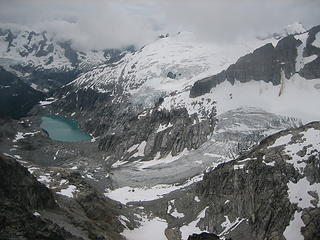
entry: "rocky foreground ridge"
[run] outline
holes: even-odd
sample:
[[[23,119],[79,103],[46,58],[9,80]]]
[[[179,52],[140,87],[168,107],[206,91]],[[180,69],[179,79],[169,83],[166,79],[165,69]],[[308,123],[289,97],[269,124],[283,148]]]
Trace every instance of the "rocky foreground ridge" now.
[[[71,173],[62,169],[56,169],[49,171],[60,178],[60,183],[50,189],[38,181],[34,176],[30,174],[30,171],[36,171],[37,168],[27,170],[14,159],[0,154],[0,239],[65,239],[71,240],[90,239],[124,239],[120,234],[124,228],[118,217],[122,214],[127,215],[125,208],[113,201],[104,197],[95,190],[76,173]],[[45,178],[50,179],[49,175],[42,175],[42,183]],[[132,226],[128,219],[127,226]],[[65,184],[69,184],[66,189]]]
[[[320,239],[320,205],[319,201],[320,187],[320,122],[313,122],[301,127],[282,131],[264,139],[261,143],[235,160],[221,164],[205,174],[202,181],[179,193],[173,193],[164,200],[157,200],[146,204],[145,207],[151,211],[151,206],[155,204],[159,205],[155,213],[160,217],[166,219],[168,226],[166,230],[166,237],[171,240],[187,238],[183,234],[185,226],[193,226],[204,232],[214,233],[221,238],[231,238],[237,240],[251,239],[264,240],[283,240],[298,239],[313,240]]]

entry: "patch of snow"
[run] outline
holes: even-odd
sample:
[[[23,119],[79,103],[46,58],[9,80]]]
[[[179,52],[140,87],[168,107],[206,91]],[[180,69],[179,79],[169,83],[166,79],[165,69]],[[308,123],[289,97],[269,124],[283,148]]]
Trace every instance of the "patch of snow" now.
[[[60,181],[60,185],[63,185],[67,183],[69,181],[67,180],[63,179]]]
[[[15,142],[19,141],[19,140],[24,138],[24,134],[21,132],[17,132],[17,133],[13,141],[11,142]]]
[[[302,234],[301,233],[301,229],[304,225],[304,224],[301,218],[302,214],[302,212],[298,212],[296,211],[294,215],[294,217],[286,228],[283,234],[286,240],[303,240],[304,238]]]
[[[175,200],[172,200],[168,202],[167,214],[169,214],[174,217],[177,218],[183,218],[184,216],[184,214],[177,211],[177,209],[175,207]]]
[[[225,229],[218,235],[221,236],[222,236],[228,233],[238,227],[238,225],[242,223],[245,219],[243,218],[239,218],[239,217],[233,222],[231,222],[228,216],[224,216],[225,218],[225,220],[222,224],[221,222],[221,227]]]
[[[269,162],[265,162],[264,160],[263,162],[265,165],[274,167],[275,165],[275,161]]]
[[[14,155],[15,158],[19,160],[21,160],[23,158],[19,155]]]
[[[319,197],[320,191],[320,183],[315,183],[311,185],[309,181],[308,181],[306,177],[305,177],[301,179],[296,183],[289,181],[288,186],[288,197],[291,203],[294,203],[298,205],[298,207],[304,208],[313,207],[315,206],[311,203],[312,200],[316,200],[314,197],[309,194],[309,192],[315,192]],[[320,207],[320,202],[318,202],[317,207]]]
[[[144,150],[146,145],[146,141],[143,141],[143,143],[142,141],[136,150],[138,151],[131,156],[133,157],[140,157],[142,156],[143,158],[144,154]]]
[[[48,185],[48,184],[52,182],[52,180],[50,176],[42,175],[38,177],[37,180],[42,183],[46,185],[47,187]]]
[[[136,150],[139,145],[140,144],[136,144],[132,146],[127,150],[127,152],[131,152],[135,150]]]
[[[123,225],[127,228],[127,223],[130,222],[129,219],[122,215],[120,217],[119,215],[119,220],[122,224]]]
[[[159,127],[156,132],[157,133],[161,132],[173,126],[170,122],[166,125],[164,125],[160,124]]]
[[[317,153],[317,149],[320,149],[320,130],[315,129],[310,127],[307,131],[303,132],[302,133],[302,141],[295,143],[286,145],[285,148],[284,152],[290,156],[291,156],[291,160],[287,160],[287,162],[291,163],[296,169],[300,171],[302,174],[306,165],[305,161],[305,157],[299,157],[298,152],[305,148],[306,150],[306,156],[309,157],[312,155],[316,155]]]
[[[312,55],[308,57],[305,57],[304,60],[304,64],[307,64],[313,61],[319,57],[316,55]]]
[[[191,222],[187,225],[182,226],[180,229],[182,235],[182,239],[187,239],[189,235],[192,235],[194,233],[198,233],[203,232],[197,225],[201,218],[205,217],[205,213],[208,208],[207,206],[206,208],[201,211],[194,221]]]
[[[244,168],[244,164],[239,164],[241,165],[234,165],[234,170],[239,170]]]
[[[144,219],[140,227],[132,230],[126,229],[123,231],[124,232],[121,234],[125,236],[127,240],[134,240],[147,239],[160,240],[164,240],[166,239],[165,232],[166,227],[167,229],[167,224],[165,220],[158,217],[151,219]]]
[[[86,177],[90,179],[95,180],[93,176],[91,176],[93,175],[88,173],[87,172]]]
[[[31,87],[36,90],[37,90],[38,86],[39,85],[37,85],[33,83],[32,82]]]
[[[42,106],[44,106],[49,105],[58,100],[59,99],[49,98],[43,101],[41,101],[38,103]]]
[[[41,214],[35,211],[33,214],[35,216],[41,216]]]
[[[36,167],[35,167],[32,167],[28,168],[28,170],[32,175],[34,171],[39,170],[41,169]]]
[[[194,199],[194,201],[199,202],[200,202],[200,200],[198,196],[195,196]]]
[[[288,145],[291,140],[292,136],[292,134],[287,134],[289,135],[282,136],[277,139],[276,140],[272,145],[267,147],[268,149],[273,148],[284,145]]]
[[[75,193],[79,191],[77,190],[76,186],[72,185],[67,185],[69,186],[65,189],[61,189],[59,192],[55,192],[58,194],[63,195],[70,198],[73,198]]]
[[[138,119],[142,119],[141,118],[146,116],[148,113],[148,111],[144,111],[144,112],[138,115]]]
[[[314,46],[318,48],[320,48],[320,32],[318,32],[315,37],[315,39],[312,44]]]

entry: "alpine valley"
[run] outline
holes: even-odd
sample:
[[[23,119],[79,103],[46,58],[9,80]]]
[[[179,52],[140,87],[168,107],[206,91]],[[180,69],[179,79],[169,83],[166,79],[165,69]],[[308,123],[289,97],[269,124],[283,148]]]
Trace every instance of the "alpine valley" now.
[[[277,33],[227,44],[202,41],[193,32],[180,32],[161,35],[154,41],[140,48],[130,46],[120,49],[113,49],[80,51],[73,48],[72,42],[59,40],[47,33],[28,29],[1,26],[0,35],[0,239],[33,239],[166,240],[230,239],[235,240],[320,240],[320,234],[320,35],[320,25],[306,30],[300,23],[293,23]],[[85,131],[87,139],[82,140],[55,140],[50,132],[71,125],[68,129]]]

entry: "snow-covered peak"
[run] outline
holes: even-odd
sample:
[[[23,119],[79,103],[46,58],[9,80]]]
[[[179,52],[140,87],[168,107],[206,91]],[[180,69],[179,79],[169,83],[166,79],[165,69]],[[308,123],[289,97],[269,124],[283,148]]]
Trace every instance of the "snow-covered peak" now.
[[[62,41],[45,31],[41,32],[17,25],[12,25],[0,24],[0,64],[10,71],[16,72],[18,68],[21,70],[17,75],[26,77],[34,70],[41,71],[62,72],[87,70],[110,60],[124,50],[114,50],[110,49],[95,51],[96,50],[78,51],[72,47],[72,43],[69,41]],[[11,69],[10,66],[16,66]]]

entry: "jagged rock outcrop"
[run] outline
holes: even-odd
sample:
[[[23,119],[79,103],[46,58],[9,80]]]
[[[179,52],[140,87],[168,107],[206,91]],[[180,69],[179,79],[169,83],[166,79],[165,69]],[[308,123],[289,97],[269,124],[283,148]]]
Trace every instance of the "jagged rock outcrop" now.
[[[43,93],[35,90],[25,83],[20,79],[11,73],[6,71],[0,66],[0,118],[7,117],[11,117],[17,119],[27,114],[35,104],[45,97]]]
[[[320,222],[320,207],[319,203],[320,185],[320,122],[314,122],[303,126],[282,131],[268,137],[235,160],[223,163],[207,171],[201,181],[180,192],[173,192],[163,199],[156,200],[144,205],[146,210],[151,208],[154,214],[166,220],[168,224],[165,235],[170,239],[187,239],[186,233],[190,234],[187,226],[192,227],[195,233],[205,232],[212,233],[224,239],[244,240],[249,239],[263,240],[320,239],[320,232],[318,227]]]
[[[167,155],[170,153],[174,156],[186,149],[190,150],[198,148],[203,143],[207,140],[207,136],[210,135],[215,125],[215,115],[208,116],[208,119],[200,122],[197,115],[189,115],[186,109],[175,109],[170,111],[164,110],[159,110],[156,108],[133,117],[129,121],[125,122],[118,126],[112,134],[102,137],[99,144],[100,149],[104,150],[114,155],[115,159],[121,159],[125,160],[132,159],[137,159],[142,157],[147,160],[152,159],[158,154],[158,157],[162,157]]]
[[[281,72],[284,71],[284,76],[288,79],[296,72],[307,79],[317,78],[320,77],[319,67],[320,61],[319,53],[320,49],[312,44],[314,42],[316,34],[320,31],[320,26],[317,26],[308,31],[308,37],[306,41],[306,46],[303,46],[303,57],[308,57],[312,55],[316,55],[316,59],[305,64],[302,69],[297,69],[296,65],[298,53],[297,48],[304,43],[293,35],[290,35],[281,39],[275,47],[270,43],[269,43],[242,57],[234,64],[231,65],[225,70],[216,75],[197,81],[190,90],[190,97],[194,98],[210,92],[211,89],[224,81],[228,81],[232,84],[234,84],[235,80],[242,82],[248,82],[252,80],[262,80],[266,82],[270,82],[274,85],[279,85],[281,82]]]

